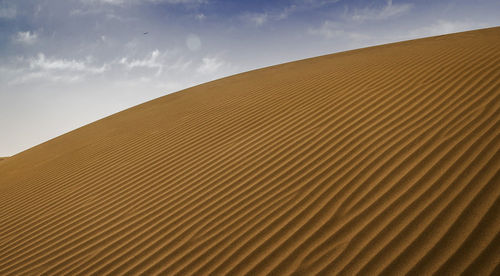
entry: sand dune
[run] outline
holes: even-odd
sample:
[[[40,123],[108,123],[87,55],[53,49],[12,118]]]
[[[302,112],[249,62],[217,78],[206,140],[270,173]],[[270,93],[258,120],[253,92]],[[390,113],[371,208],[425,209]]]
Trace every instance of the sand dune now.
[[[212,275],[317,274],[452,275],[463,273],[470,275],[500,274],[500,27],[366,48],[298,61],[244,73],[204,84],[139,105],[66,134],[0,162],[0,275],[49,274],[117,274]]]

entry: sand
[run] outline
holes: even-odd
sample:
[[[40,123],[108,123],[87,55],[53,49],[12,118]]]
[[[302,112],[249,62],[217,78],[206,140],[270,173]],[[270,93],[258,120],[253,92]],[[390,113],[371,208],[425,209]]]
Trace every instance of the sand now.
[[[136,106],[63,135],[0,162],[0,275],[60,274],[77,275],[82,274],[247,275],[307,275],[311,274],[338,275],[413,275],[500,274],[500,28],[490,28],[349,51],[260,69],[207,83]]]

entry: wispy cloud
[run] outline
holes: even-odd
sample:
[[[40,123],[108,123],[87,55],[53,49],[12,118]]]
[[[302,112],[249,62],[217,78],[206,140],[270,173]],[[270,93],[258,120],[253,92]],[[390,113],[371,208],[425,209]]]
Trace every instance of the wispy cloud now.
[[[262,26],[263,25],[268,21],[268,17],[269,17],[268,13],[245,13],[241,15],[241,19],[245,22],[249,23],[258,27]]]
[[[142,67],[155,69],[157,70],[156,75],[162,74],[161,73],[163,69],[163,64],[159,61],[160,53],[160,52],[157,48],[156,50],[152,51],[148,58],[147,57],[143,59],[138,59],[130,60],[126,57],[123,57],[119,62],[119,63],[124,65],[129,69],[133,69],[137,67]]]
[[[69,12],[69,16],[80,16],[84,17],[89,16],[99,16],[100,18],[104,18],[110,20],[131,21],[135,19],[132,17],[124,17],[118,14],[114,6],[104,5],[90,5],[88,6],[80,6],[76,7]],[[120,2],[115,2],[118,3]]]
[[[328,39],[337,38],[346,41],[367,41],[373,38],[371,36],[360,31],[359,24],[353,24],[353,22],[362,23],[366,21],[383,20],[399,16],[410,11],[414,4],[395,4],[392,0],[388,0],[384,6],[376,7],[371,4],[361,9],[357,8],[350,10],[346,7],[343,14],[336,20],[325,20],[320,26],[312,27],[307,30],[307,34],[319,36]]]
[[[243,21],[259,27],[265,24],[270,21],[277,21],[286,19],[297,9],[297,5],[291,5],[279,10],[260,12],[262,13],[243,13],[240,17]]]
[[[362,9],[354,9],[352,13],[348,13],[347,16],[350,19],[357,22],[360,22],[372,20],[383,20],[399,16],[408,12],[413,8],[413,4],[408,3],[402,4],[395,4],[392,0],[388,0],[385,6],[381,7],[376,7],[368,6]]]
[[[122,4],[126,1],[124,0],[83,0],[83,2],[88,3],[97,3],[106,4],[117,5]]]
[[[328,21],[324,21],[322,25],[317,28],[309,28],[308,31],[309,34],[322,36],[326,38],[332,38],[339,35],[343,34],[343,31],[338,23],[330,21],[326,20]]]
[[[186,60],[183,56],[177,55],[176,51],[166,51],[162,52],[156,49],[143,59],[132,59],[128,57],[124,57],[119,60],[118,64],[124,65],[126,69],[131,70],[137,68],[156,69],[154,76],[159,76],[166,70],[171,70],[184,71],[191,65],[192,61],[190,60]]]
[[[343,37],[341,38],[347,38],[351,40],[358,40],[369,39],[370,36],[357,32],[351,31],[347,31],[345,27],[341,23],[325,20],[322,25],[317,28],[309,28],[308,33],[312,35],[316,35],[321,36],[327,39]]]
[[[80,0],[83,2],[87,4],[97,4],[116,5],[135,4],[156,3],[174,4],[195,5],[199,5],[208,3],[208,0]]]
[[[272,16],[275,20],[280,20],[288,18],[297,8],[297,5],[293,4],[292,5],[285,7],[283,10],[279,11]]]
[[[38,35],[36,33],[29,31],[25,31],[27,32],[18,32],[13,39],[14,39],[15,42],[28,45],[34,44],[37,40],[38,39]]]
[[[247,12],[243,13],[240,17],[243,21],[259,27],[269,22],[283,20],[289,18],[293,14],[299,12],[303,12],[312,10],[317,9],[329,4],[333,4],[338,2],[341,0],[294,0],[296,1],[291,1],[292,3],[283,7],[271,9],[266,10],[262,12],[253,13]]]
[[[182,56],[180,52],[174,50],[168,51],[153,50],[142,58],[126,57],[100,64],[91,56],[80,59],[49,57],[43,53],[30,57],[21,56],[14,58],[0,60],[0,82],[11,87],[22,85],[30,85],[34,83],[42,85],[66,85],[84,81],[97,81],[105,79],[108,85],[129,89],[139,89],[143,87],[174,91],[194,83],[196,78],[202,78],[206,79],[216,75],[220,69],[229,64],[218,59],[207,60],[203,68],[192,67],[193,60]],[[191,70],[189,79],[183,77],[187,70]]]
[[[196,71],[199,73],[204,74],[212,74],[216,73],[219,69],[226,65],[226,62],[223,61],[216,57],[204,57],[202,60],[201,64],[199,66]]]
[[[39,80],[46,82],[67,83],[71,83],[78,82],[83,80],[83,76],[76,74],[66,74],[68,73],[57,74],[53,72],[45,71],[36,71],[32,72],[28,72],[24,73],[18,77],[8,82],[10,85],[14,85],[27,83]]]
[[[88,76],[101,74],[110,69],[110,67],[107,63],[97,67],[93,62],[92,56],[82,60],[47,57],[43,53],[39,53],[36,57],[24,58],[26,57],[17,57],[11,64],[5,65],[0,68],[4,75],[4,76],[9,77],[8,82],[9,85],[14,85],[26,83],[39,80],[45,82],[60,82],[69,83],[83,80]]]
[[[29,61],[29,66],[31,69],[54,70],[81,72],[95,74],[103,73],[105,71],[109,69],[109,66],[105,64],[99,67],[93,66],[92,67],[91,62],[92,58],[90,57],[85,60],[66,59],[48,58],[42,53],[39,53],[37,58],[31,58]]]
[[[208,2],[208,0],[150,0],[150,2],[161,2],[171,4],[207,4]]]
[[[341,0],[297,0],[293,2],[295,5],[300,7],[303,8],[305,7],[314,8],[322,7],[326,5],[336,3],[340,1]]]
[[[197,14],[194,16],[196,20],[202,21],[206,19],[206,16],[202,13],[198,13],[200,14]]]
[[[468,21],[458,21],[438,20],[438,21],[427,26],[417,28],[408,32],[408,34],[403,36],[402,39],[407,39],[423,37],[439,35],[457,32],[470,30],[487,27],[488,25],[480,22],[474,21],[476,22]]]

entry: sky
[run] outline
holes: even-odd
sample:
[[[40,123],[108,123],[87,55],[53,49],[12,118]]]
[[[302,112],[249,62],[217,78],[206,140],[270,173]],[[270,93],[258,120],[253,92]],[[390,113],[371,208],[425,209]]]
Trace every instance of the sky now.
[[[441,0],[402,1],[294,0],[260,1],[184,0],[0,0],[0,156],[10,156],[84,125],[122,110],[155,98],[199,84],[234,74],[281,63],[358,48],[429,36],[496,26],[500,25],[500,0]]]

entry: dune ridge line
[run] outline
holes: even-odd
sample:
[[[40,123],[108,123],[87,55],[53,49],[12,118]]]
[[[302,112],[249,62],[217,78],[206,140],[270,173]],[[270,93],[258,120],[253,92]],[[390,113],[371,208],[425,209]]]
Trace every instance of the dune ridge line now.
[[[421,275],[487,275],[500,273],[500,27],[496,27],[365,48],[282,64],[235,75],[200,85],[147,102],[87,125],[8,158],[0,157],[0,275],[142,275]]]

